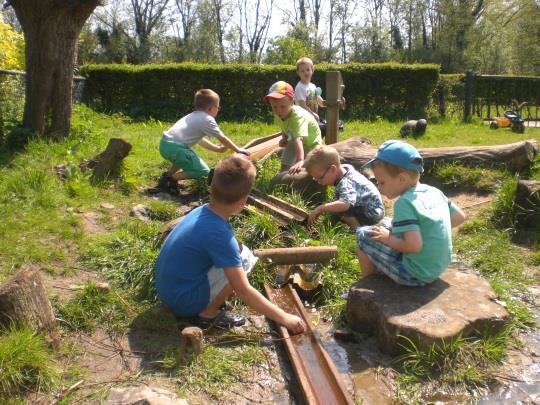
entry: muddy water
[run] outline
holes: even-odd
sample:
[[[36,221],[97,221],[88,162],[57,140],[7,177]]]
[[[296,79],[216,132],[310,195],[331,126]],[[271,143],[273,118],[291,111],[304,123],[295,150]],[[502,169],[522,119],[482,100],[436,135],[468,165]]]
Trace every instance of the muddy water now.
[[[497,386],[491,388],[491,392],[480,397],[477,403],[485,405],[490,404],[540,404],[540,330],[536,329],[520,337],[524,345],[524,352],[513,352],[509,353],[508,360],[504,366]],[[540,315],[537,311],[535,319],[538,326],[540,324]]]
[[[390,358],[383,355],[376,349],[368,344],[361,347],[359,344],[336,341],[333,337],[333,330],[330,324],[320,323],[314,328],[319,332],[324,347],[332,359],[350,393],[354,396],[355,400],[365,405],[383,405],[396,403],[391,378],[384,373],[379,373],[378,364],[389,362]]]

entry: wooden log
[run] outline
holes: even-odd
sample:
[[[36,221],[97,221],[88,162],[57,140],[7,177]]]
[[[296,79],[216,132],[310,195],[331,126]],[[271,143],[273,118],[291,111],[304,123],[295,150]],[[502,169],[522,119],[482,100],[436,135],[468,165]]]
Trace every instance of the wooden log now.
[[[160,247],[170,233],[184,218],[184,216],[181,216],[181,217],[171,220],[164,224],[158,233],[154,242],[154,246],[155,248]]]
[[[23,265],[19,271],[5,282],[0,288],[0,324],[8,328],[12,323],[19,326],[25,325],[44,333],[45,337],[53,347],[58,347],[60,340],[56,321],[51,304],[42,281],[39,267],[32,265]]]
[[[182,359],[186,359],[193,355],[195,356],[199,355],[202,351],[204,343],[203,337],[204,337],[202,329],[198,327],[185,327],[181,332],[181,336],[180,349],[179,353]]]
[[[337,254],[337,246],[313,246],[311,247],[277,248],[265,249],[258,249],[254,251],[254,255],[262,259],[268,260],[277,265],[288,264],[297,264],[320,263],[334,258]]]
[[[418,148],[424,160],[424,168],[430,168],[435,164],[456,162],[471,166],[504,166],[509,169],[515,171],[521,171],[529,167],[538,152],[538,143],[533,139],[509,144],[486,146],[468,146],[433,148]],[[354,137],[333,145],[339,152],[343,162],[351,164],[358,169],[369,160],[374,157],[377,151],[366,138]]]
[[[514,201],[517,208],[516,218],[520,226],[521,227],[529,229],[540,230],[540,181],[530,180],[520,180],[518,183]]]
[[[121,164],[124,158],[128,155],[132,148],[131,144],[124,140],[119,138],[110,138],[107,146],[105,150],[90,160],[85,166],[93,171],[92,177],[95,179],[101,179],[110,176],[114,176],[118,175]]]

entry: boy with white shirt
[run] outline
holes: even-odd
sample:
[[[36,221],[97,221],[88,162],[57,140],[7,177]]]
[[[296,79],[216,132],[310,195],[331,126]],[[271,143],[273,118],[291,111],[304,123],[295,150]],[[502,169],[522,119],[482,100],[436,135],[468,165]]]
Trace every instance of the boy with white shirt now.
[[[300,82],[297,83],[294,93],[295,93],[294,100],[296,105],[300,106],[310,112],[319,123],[320,120],[318,113],[318,106],[324,107],[326,106],[325,102],[317,91],[317,87],[311,81],[315,69],[313,62],[310,58],[302,57],[296,62],[297,73],[300,78]]]
[[[222,132],[215,120],[220,108],[220,99],[218,94],[209,89],[201,89],[196,92],[194,98],[195,111],[183,117],[164,133],[160,143],[159,150],[162,157],[172,163],[172,167],[159,179],[159,184],[165,186],[176,186],[177,181],[188,179],[199,179],[208,175],[210,167],[193,151],[192,147],[197,144],[211,151],[222,153],[229,149],[238,153],[249,154],[246,150],[239,148]],[[222,145],[216,145],[204,137],[212,137],[216,138]]]

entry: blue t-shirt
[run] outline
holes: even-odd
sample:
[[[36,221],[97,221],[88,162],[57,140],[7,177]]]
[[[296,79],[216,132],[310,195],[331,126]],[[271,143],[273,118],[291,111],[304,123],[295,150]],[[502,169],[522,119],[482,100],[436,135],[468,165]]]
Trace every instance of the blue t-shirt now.
[[[231,267],[242,267],[239,247],[231,226],[227,221],[212,211],[208,205],[204,205],[189,213],[172,231],[164,242],[156,263],[156,289],[161,300],[166,304],[179,316],[193,316],[200,312],[209,304],[210,296],[210,287],[208,281],[207,274],[212,266],[220,268]]]

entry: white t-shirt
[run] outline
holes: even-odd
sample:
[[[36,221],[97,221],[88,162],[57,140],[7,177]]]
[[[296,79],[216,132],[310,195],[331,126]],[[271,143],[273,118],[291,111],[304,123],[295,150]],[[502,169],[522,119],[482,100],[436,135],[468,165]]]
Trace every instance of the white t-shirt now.
[[[171,128],[164,132],[164,137],[174,142],[183,144],[190,147],[198,143],[204,136],[222,138],[224,135],[215,120],[212,116],[203,111],[195,111],[179,119]]]
[[[294,99],[297,105],[298,101],[302,101],[306,102],[307,106],[313,111],[317,111],[317,105],[316,88],[315,84],[311,83],[305,84],[301,82],[298,82],[295,88],[295,92]]]

